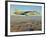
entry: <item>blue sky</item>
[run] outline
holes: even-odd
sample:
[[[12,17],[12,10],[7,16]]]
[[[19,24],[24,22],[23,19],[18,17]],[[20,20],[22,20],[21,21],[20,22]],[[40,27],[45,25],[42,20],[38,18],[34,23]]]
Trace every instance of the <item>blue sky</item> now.
[[[42,7],[40,6],[28,5],[10,5],[10,8],[11,12],[15,12],[16,8],[17,9],[24,11],[36,11],[40,13],[40,15],[42,11]]]

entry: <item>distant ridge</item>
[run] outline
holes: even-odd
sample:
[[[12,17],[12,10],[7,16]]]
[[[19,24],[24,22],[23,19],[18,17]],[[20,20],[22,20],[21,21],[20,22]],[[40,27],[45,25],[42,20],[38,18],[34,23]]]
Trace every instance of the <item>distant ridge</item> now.
[[[40,15],[40,13],[36,11],[18,11],[20,10],[17,11],[13,14],[20,15],[25,15],[29,16],[34,15]]]

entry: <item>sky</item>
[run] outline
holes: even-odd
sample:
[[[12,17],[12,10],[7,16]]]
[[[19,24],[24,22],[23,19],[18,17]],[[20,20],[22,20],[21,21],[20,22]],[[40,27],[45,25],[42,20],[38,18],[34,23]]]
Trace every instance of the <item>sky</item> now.
[[[40,13],[40,15],[42,11],[42,7],[40,6],[28,5],[10,5],[10,10],[12,14],[13,11],[14,13],[16,9],[24,11],[36,11]]]

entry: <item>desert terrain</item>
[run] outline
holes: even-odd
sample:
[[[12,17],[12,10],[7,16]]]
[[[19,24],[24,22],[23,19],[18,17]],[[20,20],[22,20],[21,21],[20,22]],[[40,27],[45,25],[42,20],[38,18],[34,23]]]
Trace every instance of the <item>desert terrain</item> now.
[[[41,16],[24,16],[14,15],[10,15],[10,30],[11,32],[15,32],[26,31],[37,31],[41,30],[42,23],[41,22],[42,18],[41,20]]]

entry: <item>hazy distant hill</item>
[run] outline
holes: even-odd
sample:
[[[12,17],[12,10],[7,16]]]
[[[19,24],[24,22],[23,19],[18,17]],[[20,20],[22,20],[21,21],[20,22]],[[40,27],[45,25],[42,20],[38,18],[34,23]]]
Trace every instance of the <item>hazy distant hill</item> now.
[[[20,15],[25,15],[29,16],[34,15],[40,15],[40,13],[36,11],[19,11],[19,10],[15,12],[15,14]]]
[[[35,11],[25,11],[24,14],[29,15],[39,15],[41,14]]]

